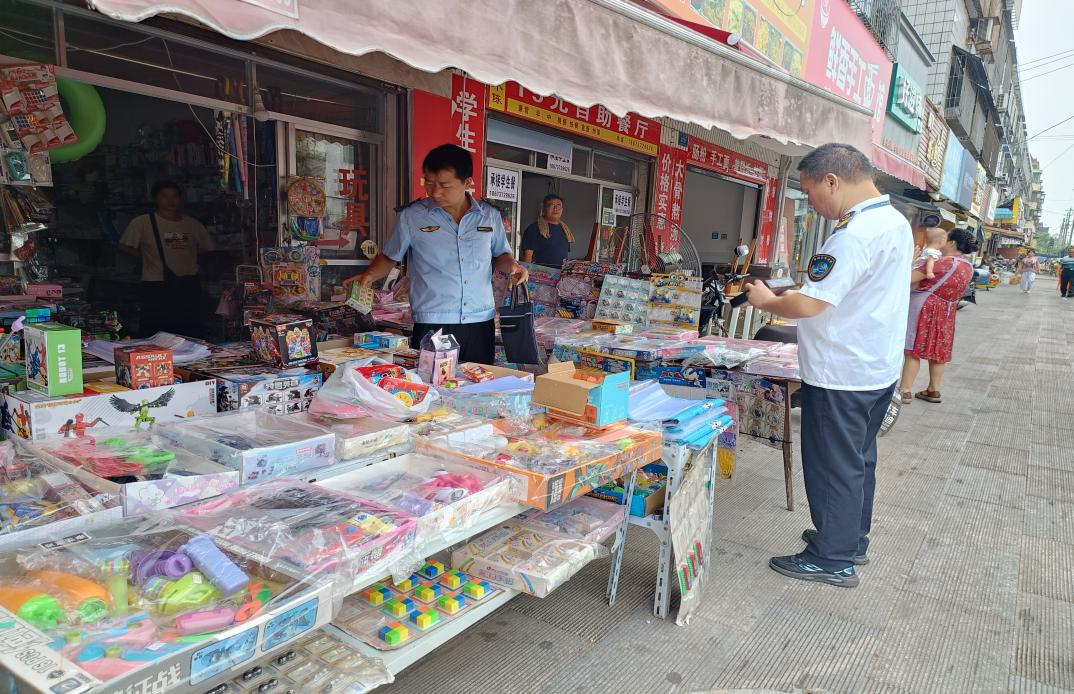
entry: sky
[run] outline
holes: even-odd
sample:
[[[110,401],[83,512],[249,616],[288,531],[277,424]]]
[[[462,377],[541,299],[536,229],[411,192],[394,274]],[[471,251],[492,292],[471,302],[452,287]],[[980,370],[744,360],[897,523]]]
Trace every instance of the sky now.
[[[1074,119],[1035,138],[1035,134],[1074,115],[1074,43],[1071,39],[1070,27],[1074,25],[1074,0],[1023,0],[1021,15],[1015,34],[1022,83],[1021,87],[1028,130],[1030,151],[1043,166],[1043,188],[1046,195],[1041,222],[1057,234],[1065,210],[1074,206]]]

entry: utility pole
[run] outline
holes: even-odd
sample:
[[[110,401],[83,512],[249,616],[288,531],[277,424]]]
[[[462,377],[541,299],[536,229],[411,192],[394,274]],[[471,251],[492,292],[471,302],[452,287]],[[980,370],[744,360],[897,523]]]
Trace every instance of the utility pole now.
[[[1062,221],[1059,233],[1059,238],[1061,241],[1060,248],[1061,250],[1071,247],[1071,237],[1074,230],[1074,209],[1069,207]]]

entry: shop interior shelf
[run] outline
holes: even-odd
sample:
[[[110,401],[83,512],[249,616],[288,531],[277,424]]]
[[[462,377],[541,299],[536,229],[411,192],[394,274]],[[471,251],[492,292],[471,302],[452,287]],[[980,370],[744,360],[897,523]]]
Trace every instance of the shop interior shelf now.
[[[407,646],[392,651],[380,651],[333,625],[328,625],[323,628],[337,638],[355,647],[368,657],[382,660],[388,671],[395,676],[440,646],[448,642],[518,595],[517,591],[505,589],[451,621],[438,628]]]
[[[454,528],[445,534],[434,544],[426,548],[425,555],[431,556],[439,553],[457,544],[511,519],[529,508],[516,502],[508,502],[487,510],[477,516],[470,524]],[[356,592],[383,579],[387,572],[383,565],[378,565],[355,577],[347,594]]]

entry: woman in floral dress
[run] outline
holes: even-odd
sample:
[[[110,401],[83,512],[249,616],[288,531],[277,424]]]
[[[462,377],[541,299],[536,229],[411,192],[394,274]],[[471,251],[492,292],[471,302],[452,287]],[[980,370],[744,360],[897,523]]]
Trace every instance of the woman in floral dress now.
[[[955,328],[957,305],[973,275],[972,264],[965,256],[977,250],[975,234],[965,229],[954,229],[948,233],[948,240],[942,250],[944,255],[934,263],[935,279],[925,279],[923,272],[914,270],[911,281],[917,284],[911,293],[904,363],[900,388],[903,403],[910,403],[913,384],[919,372],[921,359],[929,362],[929,386],[912,396],[933,403],[941,403],[940,387],[945,365],[951,360]]]

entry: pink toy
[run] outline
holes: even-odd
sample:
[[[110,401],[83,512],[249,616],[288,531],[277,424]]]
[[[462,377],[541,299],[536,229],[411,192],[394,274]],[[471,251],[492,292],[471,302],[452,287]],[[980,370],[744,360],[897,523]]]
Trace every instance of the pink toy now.
[[[212,609],[189,613],[177,617],[175,621],[176,631],[180,634],[195,634],[220,630],[234,623],[235,613],[233,609],[226,607]]]

